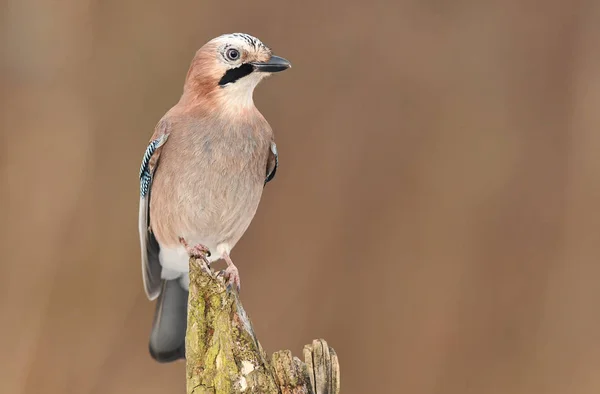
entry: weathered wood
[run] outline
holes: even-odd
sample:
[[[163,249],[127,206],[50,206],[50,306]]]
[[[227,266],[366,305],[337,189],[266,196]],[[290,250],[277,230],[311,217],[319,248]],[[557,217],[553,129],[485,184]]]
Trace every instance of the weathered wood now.
[[[289,350],[278,351],[269,359],[262,348],[253,330],[251,322],[240,301],[237,291],[226,286],[223,278],[212,271],[203,260],[191,258],[190,263],[190,291],[188,305],[188,320],[186,342],[187,394],[213,393],[218,394],[232,393],[291,394],[340,394],[339,363],[334,350],[323,340],[315,340],[304,348],[305,363],[293,356]]]
[[[340,373],[338,357],[333,348],[329,347],[325,340],[320,339],[313,341],[312,345],[305,345],[304,350],[305,363],[307,366],[311,383],[317,393],[322,394],[335,394],[340,392]]]

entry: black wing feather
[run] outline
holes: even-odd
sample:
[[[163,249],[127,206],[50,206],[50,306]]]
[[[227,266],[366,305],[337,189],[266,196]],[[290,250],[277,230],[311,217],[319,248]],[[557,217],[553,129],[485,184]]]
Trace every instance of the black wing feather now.
[[[275,142],[272,142],[271,144],[267,166],[267,172],[265,181],[265,185],[274,178],[277,171],[278,165],[278,154]]]
[[[144,154],[140,168],[139,176],[140,180],[140,198],[139,227],[142,259],[142,271],[145,291],[149,299],[155,299],[160,293],[162,267],[159,260],[160,247],[153,234],[149,229],[150,219],[149,205],[150,201],[153,173],[158,165],[159,157],[156,157],[154,168],[151,168],[151,162],[158,148],[162,146],[166,141],[168,134],[164,134],[150,142]]]

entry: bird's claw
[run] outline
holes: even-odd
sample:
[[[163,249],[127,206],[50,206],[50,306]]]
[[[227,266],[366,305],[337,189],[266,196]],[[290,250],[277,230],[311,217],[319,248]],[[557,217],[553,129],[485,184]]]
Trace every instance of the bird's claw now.
[[[226,268],[222,270],[217,273],[217,277],[223,277],[228,288],[233,288],[234,286],[239,293],[241,285],[239,273],[238,268],[233,265],[231,265]]]
[[[209,249],[202,245],[196,245],[188,250],[188,253],[193,257],[200,257],[204,259],[211,256]]]
[[[186,240],[182,237],[179,237],[179,241],[185,248],[189,256],[196,259],[200,259],[206,264],[206,268],[209,273],[210,271],[208,257],[212,256],[209,249],[203,245],[200,244],[190,247]]]

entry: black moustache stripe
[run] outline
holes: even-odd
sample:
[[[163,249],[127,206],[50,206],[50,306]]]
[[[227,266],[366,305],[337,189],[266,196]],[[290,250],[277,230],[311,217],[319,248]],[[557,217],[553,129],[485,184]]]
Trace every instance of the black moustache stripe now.
[[[228,70],[221,79],[218,84],[221,86],[225,85],[229,83],[234,83],[238,80],[252,73],[254,69],[252,65],[248,64],[243,64],[236,68]]]

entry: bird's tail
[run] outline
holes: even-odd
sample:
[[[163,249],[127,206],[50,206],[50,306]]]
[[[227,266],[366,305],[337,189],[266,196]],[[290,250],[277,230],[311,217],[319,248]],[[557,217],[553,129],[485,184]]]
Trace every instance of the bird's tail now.
[[[152,357],[158,362],[165,363],[174,361],[185,358],[185,341],[187,322],[187,312],[188,292],[181,287],[179,279],[173,280],[163,280],[160,295],[157,301],[153,324],[149,342],[149,351]]]

